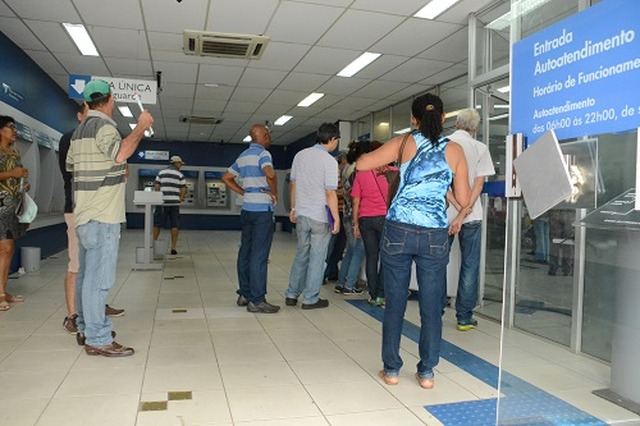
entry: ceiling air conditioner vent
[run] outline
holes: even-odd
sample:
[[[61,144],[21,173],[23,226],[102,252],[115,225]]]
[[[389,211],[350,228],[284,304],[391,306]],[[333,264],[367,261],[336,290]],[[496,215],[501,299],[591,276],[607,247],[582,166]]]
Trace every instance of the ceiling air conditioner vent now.
[[[184,30],[184,40],[183,49],[185,54],[190,55],[235,58],[256,59],[260,59],[270,39],[269,37],[254,35],[223,33],[209,32],[190,30]]]
[[[183,123],[199,124],[210,125],[216,125],[222,123],[225,119],[221,117],[205,116],[199,116],[191,115],[189,116],[180,116],[179,121]]]

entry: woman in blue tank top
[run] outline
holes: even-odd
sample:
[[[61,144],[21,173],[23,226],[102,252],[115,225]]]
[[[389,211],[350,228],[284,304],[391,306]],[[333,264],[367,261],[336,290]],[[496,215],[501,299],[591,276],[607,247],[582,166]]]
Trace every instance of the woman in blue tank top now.
[[[468,183],[467,168],[463,150],[457,143],[441,137],[445,117],[442,102],[438,96],[426,94],[415,99],[412,105],[412,125],[415,129],[408,137],[402,153],[400,172],[400,185],[387,214],[380,250],[381,261],[383,265],[386,302],[383,324],[382,355],[383,369],[379,375],[387,385],[398,384],[400,370],[403,364],[399,351],[412,267],[412,262],[416,263],[421,324],[419,346],[420,359],[415,376],[422,388],[431,389],[434,384],[434,367],[438,364],[442,335],[442,299],[446,283],[446,269],[449,258],[449,235],[459,231],[467,209],[463,208],[452,224],[448,223],[446,212],[446,194],[450,187],[458,203],[463,207],[469,204],[471,190]],[[404,135],[389,141],[381,148],[360,158],[356,166],[358,170],[370,170],[397,160]]]

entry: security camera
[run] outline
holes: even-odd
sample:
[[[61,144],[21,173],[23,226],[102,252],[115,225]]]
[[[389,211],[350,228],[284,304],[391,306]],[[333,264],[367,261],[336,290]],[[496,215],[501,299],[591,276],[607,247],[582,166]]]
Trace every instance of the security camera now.
[[[183,1],[181,0],[175,0],[178,2],[176,3],[180,3]]]

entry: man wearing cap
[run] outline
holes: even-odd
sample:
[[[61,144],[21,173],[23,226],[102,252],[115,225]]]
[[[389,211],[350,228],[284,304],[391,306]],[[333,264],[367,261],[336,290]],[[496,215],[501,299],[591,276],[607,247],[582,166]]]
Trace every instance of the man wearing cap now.
[[[120,234],[120,224],[126,221],[125,212],[126,161],[135,151],[146,130],[153,124],[153,117],[146,109],[140,115],[136,126],[126,138],[122,138],[113,119],[114,100],[109,84],[102,80],[93,80],[84,87],[83,96],[89,107],[87,117],[72,134],[71,142],[66,159],[66,170],[73,173],[75,206],[74,211],[74,223],[79,243],[79,266],[76,285],[76,298],[78,342],[84,345],[87,354],[114,357],[130,356],[135,350],[116,343],[113,339],[112,321],[105,315],[105,302],[109,291],[114,284],[117,266],[117,256]]]
[[[251,143],[248,149],[244,150],[223,176],[222,180],[228,188],[244,197],[241,214],[242,236],[237,261],[237,272],[239,284],[237,306],[245,306],[248,312],[270,314],[279,312],[280,307],[266,302],[267,284],[268,258],[272,242],[274,229],[273,215],[274,207],[277,203],[277,177],[273,167],[271,154],[267,150],[272,142],[269,130],[264,124],[254,124],[250,130]],[[242,179],[243,187],[236,182],[237,177]]]
[[[170,224],[171,240],[172,247],[171,252],[172,255],[177,254],[177,244],[179,232],[179,206],[186,196],[186,181],[183,174],[180,171],[184,163],[180,156],[175,155],[170,158],[171,165],[167,168],[159,172],[155,180],[155,189],[162,192],[163,198],[163,204],[160,206],[156,206],[154,216],[154,240],[157,240],[160,234],[161,227],[165,225],[168,219]]]

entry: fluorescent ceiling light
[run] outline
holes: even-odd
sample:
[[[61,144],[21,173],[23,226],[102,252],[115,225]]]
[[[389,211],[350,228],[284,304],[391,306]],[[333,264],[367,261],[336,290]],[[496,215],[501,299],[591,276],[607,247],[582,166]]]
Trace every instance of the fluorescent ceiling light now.
[[[217,83],[205,83],[204,86],[210,88],[218,88],[220,85]]]
[[[243,142],[250,142],[252,141],[251,136],[247,135],[243,140]]]
[[[452,117],[456,117],[462,110],[456,110],[454,111],[450,111],[452,112],[445,113],[445,119],[452,118]]]
[[[494,121],[509,117],[509,114],[502,114],[500,115],[496,115],[489,118],[489,121]]]
[[[452,6],[460,0],[432,0],[425,6],[414,15],[414,17],[426,19],[433,19],[441,14]]]
[[[381,53],[365,52],[339,72],[336,76],[345,77],[351,77],[367,66],[381,56]]]
[[[502,93],[506,93],[510,92],[510,85],[508,85],[495,89],[499,92]]]
[[[403,134],[408,132],[412,130],[411,129],[410,127],[405,127],[407,128],[401,129],[399,130],[394,132],[394,134]]]
[[[522,16],[541,6],[550,1],[551,0],[521,0],[513,5],[517,11],[515,18]],[[499,17],[490,23],[486,25],[486,28],[498,31],[500,31],[510,26],[512,18],[511,11],[510,11]]]
[[[311,93],[311,94],[301,101],[297,106],[300,107],[307,107],[311,105],[320,99],[324,96],[324,93]]]
[[[129,107],[127,106],[118,106],[118,109],[123,117],[132,118],[133,116],[133,115]]]
[[[98,52],[96,47],[92,41],[85,27],[81,24],[62,23],[65,29],[76,45],[82,54],[86,56],[99,56]]]
[[[278,126],[282,126],[294,117],[287,115],[283,115],[274,121],[274,125]]]
[[[498,104],[494,105],[494,108],[499,109],[509,109],[510,107],[510,105],[504,104]]]
[[[389,123],[387,122],[381,122],[380,121],[379,126],[386,127],[390,126],[389,125]]]

